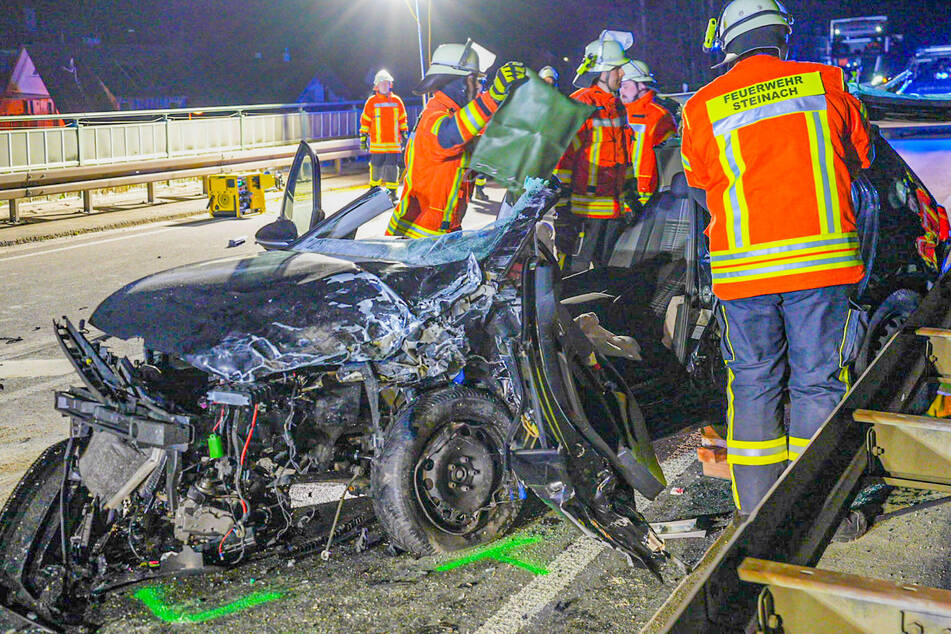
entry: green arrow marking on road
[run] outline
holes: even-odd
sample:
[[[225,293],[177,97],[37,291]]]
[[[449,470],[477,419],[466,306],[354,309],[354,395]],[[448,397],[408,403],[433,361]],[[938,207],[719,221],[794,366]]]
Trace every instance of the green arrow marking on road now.
[[[174,624],[199,623],[219,618],[268,602],[282,598],[282,592],[259,592],[250,594],[238,600],[219,607],[199,612],[187,613],[184,607],[165,604],[164,591],[161,586],[150,586],[137,591],[134,596],[143,602],[157,618],[167,623]]]
[[[490,559],[522,568],[536,575],[545,575],[549,573],[547,569],[510,556],[506,554],[513,549],[540,541],[541,537],[513,537],[497,545],[491,546],[466,556],[452,560],[437,567],[435,571],[447,571],[485,559]]]

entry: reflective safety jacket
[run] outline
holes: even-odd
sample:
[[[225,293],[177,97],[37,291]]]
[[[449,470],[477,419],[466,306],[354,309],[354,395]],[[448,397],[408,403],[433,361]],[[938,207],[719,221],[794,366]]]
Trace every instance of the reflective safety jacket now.
[[[632,103],[625,104],[629,124],[633,132],[631,154],[634,173],[637,180],[637,189],[643,203],[656,191],[658,184],[656,157],[653,148],[664,142],[676,132],[676,125],[673,117],[667,109],[654,101],[655,91],[651,90],[646,94]]]
[[[403,101],[395,94],[384,95],[375,91],[365,104],[360,121],[360,136],[365,135],[369,137],[369,152],[374,153],[401,153],[401,133],[408,133],[408,126],[406,110]]]
[[[864,107],[846,90],[841,69],[816,63],[784,61],[770,55],[756,55],[736,63],[730,71],[696,92],[683,109],[682,156],[688,183],[706,191],[711,220],[706,232],[710,240],[712,275],[715,295],[726,300],[858,282],[864,274],[851,199],[852,175],[870,165],[872,153]]]
[[[471,152],[471,142],[482,130],[498,107],[498,103],[486,92],[461,108],[443,92],[436,92],[424,108],[406,151],[406,176],[400,201],[391,218],[386,234],[406,236],[412,238],[428,237],[458,230],[474,187],[467,169]]]
[[[556,167],[554,173],[563,183],[570,184],[570,207],[574,214],[586,217],[610,219],[620,217],[623,211],[623,194],[626,184],[634,178],[630,155],[632,132],[623,105],[618,97],[595,85],[575,91],[570,97],[583,103],[594,105],[597,109],[582,125]]]

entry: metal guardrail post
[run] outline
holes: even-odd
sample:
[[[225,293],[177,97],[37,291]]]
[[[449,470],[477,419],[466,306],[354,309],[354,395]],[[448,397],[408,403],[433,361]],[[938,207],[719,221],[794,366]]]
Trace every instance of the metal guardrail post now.
[[[93,211],[92,190],[85,190],[82,192],[83,206],[83,213],[90,213]]]
[[[78,165],[82,166],[84,163],[84,156],[81,132],[82,127],[78,119],[75,119],[74,121],[76,133],[77,151],[77,157]]]
[[[166,151],[166,155],[169,159],[172,156],[171,151],[171,140],[170,121],[168,115],[163,116],[164,125],[165,133]]]
[[[20,219],[19,214],[18,206],[19,202],[17,199],[10,199],[9,202],[9,221],[14,224],[18,223]]]
[[[155,182],[146,182],[147,192],[147,202],[151,204],[155,202]]]
[[[241,150],[245,150],[245,114],[243,110],[238,110],[239,122],[239,146]]]

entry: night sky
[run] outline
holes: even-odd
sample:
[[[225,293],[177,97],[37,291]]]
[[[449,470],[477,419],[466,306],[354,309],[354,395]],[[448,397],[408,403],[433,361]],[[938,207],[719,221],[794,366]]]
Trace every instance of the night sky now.
[[[112,44],[168,46],[179,59],[168,68],[155,68],[155,73],[175,74],[184,63],[196,77],[242,73],[251,58],[282,61],[286,47],[293,66],[305,67],[316,58],[339,75],[351,98],[360,98],[370,77],[379,67],[387,67],[397,76],[397,90],[406,94],[418,78],[419,66],[416,27],[405,0],[80,0],[5,0],[0,17],[0,47],[13,48],[32,39],[55,38],[62,42],[81,42],[83,37],[99,37],[104,51]],[[605,28],[634,31],[637,38],[630,54],[649,63],[664,90],[677,91],[685,81],[692,90],[714,76],[708,68],[715,60],[699,51],[705,23],[722,6],[718,0],[541,1],[529,0],[420,0],[425,28],[428,6],[432,3],[432,45],[469,36],[498,53],[499,61],[516,58],[534,67],[556,62],[563,75],[562,86],[566,88],[584,45]],[[829,18],[881,14],[889,15],[893,32],[904,33],[909,51],[920,45],[951,43],[951,0],[871,0],[864,2],[833,0],[789,0],[785,5],[795,17],[793,48],[799,58],[808,58],[817,38],[828,31]],[[36,14],[36,28],[26,29],[24,7]],[[268,75],[255,80],[267,83]]]

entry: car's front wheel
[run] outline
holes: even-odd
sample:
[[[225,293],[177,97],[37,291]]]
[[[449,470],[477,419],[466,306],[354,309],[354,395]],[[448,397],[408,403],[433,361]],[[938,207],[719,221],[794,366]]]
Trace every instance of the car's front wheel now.
[[[488,542],[500,535],[512,524],[521,506],[518,496],[509,496],[506,490],[503,457],[505,430],[510,418],[508,411],[496,400],[474,389],[456,386],[434,391],[421,397],[405,410],[387,432],[383,450],[373,465],[371,477],[372,498],[376,515],[396,545],[416,555],[425,555],[458,550]]]

